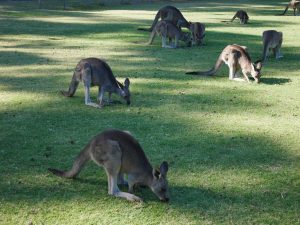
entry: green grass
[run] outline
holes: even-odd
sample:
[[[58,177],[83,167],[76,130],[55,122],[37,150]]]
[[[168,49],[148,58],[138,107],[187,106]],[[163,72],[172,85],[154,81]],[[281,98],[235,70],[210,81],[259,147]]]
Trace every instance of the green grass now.
[[[163,3],[114,6],[108,8],[90,11],[30,10],[27,0],[21,4],[1,1],[0,33],[0,224],[114,224],[300,224],[300,97],[299,54],[300,18],[291,16],[291,12],[286,16],[273,16],[284,9],[276,0],[246,1],[218,4],[222,1],[192,1],[175,4],[189,20],[205,23],[207,31],[205,46],[179,49],[161,49],[159,37],[151,47],[143,44],[149,37],[149,33],[137,31],[136,27],[146,27],[150,25],[158,8],[168,3]],[[140,142],[153,165],[158,166],[164,159],[170,163],[169,178],[171,200],[169,204],[160,203],[149,189],[138,190],[136,194],[144,199],[145,203],[134,203],[108,196],[105,171],[91,162],[75,181],[57,178],[46,171],[48,167],[68,169],[79,150],[95,135],[108,127],[129,130]],[[131,79],[132,104],[129,108],[125,104],[109,106],[99,110],[85,106],[82,83],[74,98],[65,98],[59,94],[59,90],[67,89],[75,65],[83,57],[105,58],[120,81],[127,77]],[[226,45],[235,43],[247,46],[254,61],[262,54],[261,33],[268,29],[276,29],[284,33],[283,53],[285,58],[276,61],[273,57],[264,65],[261,85],[228,81],[228,69],[224,66],[214,78],[186,76],[185,71],[209,69],[214,63],[219,53]],[[230,17],[240,8],[248,10],[251,24],[242,27],[238,22],[228,24],[219,22]],[[95,99],[97,88],[92,88],[92,95]]]

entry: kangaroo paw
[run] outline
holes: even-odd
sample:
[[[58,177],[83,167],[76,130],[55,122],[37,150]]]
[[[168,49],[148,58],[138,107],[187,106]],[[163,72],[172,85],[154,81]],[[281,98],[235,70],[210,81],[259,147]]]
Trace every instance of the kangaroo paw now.
[[[115,197],[119,197],[127,199],[128,201],[137,202],[142,202],[144,201],[140,198],[132,194],[124,192],[118,191],[120,192],[117,192],[113,194]]]
[[[103,106],[100,105],[95,103],[89,102],[91,103],[86,103],[87,106],[96,107],[94,108],[99,108],[99,109],[103,107]]]

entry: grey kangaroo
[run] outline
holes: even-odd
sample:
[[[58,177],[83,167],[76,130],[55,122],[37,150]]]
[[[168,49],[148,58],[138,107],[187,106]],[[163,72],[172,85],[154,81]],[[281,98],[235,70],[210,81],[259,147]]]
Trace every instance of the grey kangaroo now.
[[[300,1],[293,0],[289,2],[286,7],[283,13],[277,15],[283,15],[287,12],[289,8],[293,9],[293,12],[294,16],[299,15],[300,13]],[[296,13],[297,10],[297,15]]]
[[[138,142],[129,132],[117,130],[106,130],[93,138],[83,149],[76,158],[70,171],[65,171],[49,168],[49,171],[58,176],[68,178],[75,178],[79,173],[83,167],[89,160],[93,160],[98,165],[104,167],[108,178],[108,194],[118,197],[124,198],[130,201],[142,201],[142,199],[132,194],[133,190],[136,185],[147,185],[152,191],[162,202],[169,202],[167,175],[168,169],[168,163],[165,161],[161,163],[159,170],[153,169],[146,156],[142,148]],[[117,184],[128,184],[129,190],[130,193],[120,191]],[[124,174],[127,174],[127,181],[124,180]]]
[[[260,60],[255,63],[252,63],[249,55],[247,51],[245,46],[233,45],[227,45],[223,50],[219,56],[215,65],[211,70],[207,71],[192,72],[188,72],[185,74],[198,75],[207,75],[211,76],[213,75],[219,70],[223,63],[227,64],[229,68],[229,79],[232,80],[242,81],[243,79],[238,78],[238,74],[239,70],[241,70],[246,81],[250,82],[248,77],[247,75],[249,72],[254,79],[258,84],[260,81],[260,79],[262,64]]]
[[[172,23],[180,28],[183,27],[185,27],[189,29],[190,23],[184,17],[180,11],[180,10],[173,6],[168,6],[170,5],[166,6],[165,6],[160,9],[159,10],[156,15],[151,27],[147,29],[143,28],[138,28],[138,30],[150,31],[151,32],[153,30],[157,23],[159,19],[172,22]]]
[[[246,11],[242,10],[238,10],[230,21],[231,22],[232,22],[236,19],[234,18],[238,18],[240,22],[240,24],[246,24],[248,23],[249,17]],[[230,22],[228,21],[220,21],[223,22]]]
[[[205,36],[205,25],[203,23],[197,22],[195,22],[190,24],[190,31],[192,35],[192,45],[201,45],[203,44],[203,40]]]
[[[125,79],[124,85],[117,81],[113,74],[111,69],[108,64],[104,61],[97,58],[87,58],[79,61],[75,69],[68,91],[61,91],[62,94],[67,97],[72,97],[75,93],[77,88],[80,81],[83,81],[85,89],[85,104],[92,107],[101,108],[104,104],[104,95],[107,91],[109,95],[109,102],[111,102],[111,94],[115,93],[119,95],[124,99],[125,99],[128,105],[130,104],[130,93],[129,88],[130,82],[128,78]],[[98,101],[99,99],[99,105],[95,103],[91,102],[90,95],[90,86],[98,86],[99,88]]]
[[[191,46],[191,38],[190,33],[186,33],[182,32],[179,28],[172,23],[171,22],[162,20],[163,21],[158,22],[152,31],[150,38],[148,42],[149,46],[153,41],[156,35],[157,34],[161,36],[162,38],[162,47],[165,48],[175,48],[178,46],[178,42],[179,40],[183,41],[188,45],[186,46]],[[167,42],[167,37],[169,40],[169,45],[167,45],[166,40]],[[174,46],[172,43],[173,38],[175,41]]]
[[[272,50],[276,59],[282,58],[283,56],[281,53],[281,47],[283,39],[283,35],[282,32],[279,32],[275,30],[268,30],[263,32],[263,38],[262,36],[263,42],[263,61],[264,63],[267,59],[269,52]]]

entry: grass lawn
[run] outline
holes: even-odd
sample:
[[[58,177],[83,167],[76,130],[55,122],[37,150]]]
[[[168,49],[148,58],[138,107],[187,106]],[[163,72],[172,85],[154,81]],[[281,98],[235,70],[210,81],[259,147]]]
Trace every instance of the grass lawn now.
[[[299,36],[300,17],[293,17],[290,10],[286,16],[273,16],[283,11],[284,5],[274,0],[243,0],[225,2],[220,1],[194,1],[174,3],[188,20],[206,23],[205,46],[179,49],[162,49],[160,39],[156,39],[152,46],[144,46],[150,36],[148,32],[137,31],[137,27],[149,27],[158,8],[171,3],[165,2],[151,4],[125,5],[79,11],[44,10],[30,9],[29,2],[0,2],[0,224],[215,224],[300,224],[300,55]],[[107,128],[127,129],[139,140],[152,164],[157,166],[164,160],[169,161],[170,204],[160,202],[148,188],[138,190],[136,194],[144,199],[144,203],[132,203],[108,195],[105,171],[90,162],[75,180],[62,179],[47,172],[48,167],[68,169],[81,148],[96,134]],[[120,82],[129,77],[131,81],[132,104],[129,108],[125,103],[106,107],[101,110],[84,106],[84,89],[81,83],[74,98],[66,98],[59,94],[59,90],[67,90],[75,66],[80,59],[87,57],[105,58]],[[228,81],[228,68],[224,65],[216,77],[198,77],[184,75],[189,70],[208,70],[214,63],[222,49],[229,44],[246,45],[253,60],[260,58],[262,53],[261,32],[270,29],[275,29],[283,32],[284,40],[282,50],[284,58],[276,61],[273,57],[263,66],[261,84]],[[250,17],[250,25],[241,25],[237,22],[225,24],[219,21],[231,18],[237,9],[246,9]],[[92,95],[94,102],[98,89],[92,87]],[[113,99],[120,99],[114,94]]]

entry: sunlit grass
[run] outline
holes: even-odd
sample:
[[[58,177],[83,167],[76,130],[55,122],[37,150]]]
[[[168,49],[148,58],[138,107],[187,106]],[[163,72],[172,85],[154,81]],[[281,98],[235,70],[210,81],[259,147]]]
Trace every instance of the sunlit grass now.
[[[30,8],[29,3],[4,3],[0,7],[0,163],[0,224],[104,224],[299,224],[300,125],[299,30],[298,16],[273,16],[284,8],[275,1],[248,1],[227,2],[195,1],[175,4],[189,21],[205,22],[207,32],[204,47],[161,49],[161,41],[158,37],[151,46],[145,45],[150,33],[137,31],[137,27],[149,27],[158,8],[171,3],[160,3],[98,7],[83,12],[70,7],[67,11]],[[107,127],[129,130],[140,142],[153,165],[158,166],[163,159],[170,163],[169,177],[171,200],[169,204],[161,204],[149,189],[138,190],[136,194],[144,199],[146,203],[134,204],[107,195],[107,180],[104,170],[91,163],[84,169],[77,180],[66,180],[55,177],[47,172],[47,167],[69,168],[76,154],[95,135]],[[84,57],[97,57],[106,59],[120,83],[128,76],[131,81],[132,105],[116,104],[99,110],[84,106],[84,89],[81,83],[74,98],[64,98],[58,91],[67,89],[76,63]],[[262,56],[261,33],[268,29],[276,29],[284,32],[283,54],[284,58],[278,61],[272,58],[264,65],[261,85],[228,81],[228,69],[224,65],[216,77],[196,77],[184,75],[186,71],[210,69],[225,45],[235,43],[247,46],[253,61]],[[246,9],[250,16],[250,24],[242,27],[238,22],[220,24],[221,20],[231,19],[238,8]],[[98,90],[94,87],[90,96],[95,102]]]

